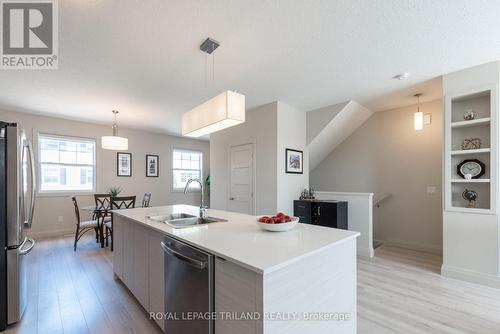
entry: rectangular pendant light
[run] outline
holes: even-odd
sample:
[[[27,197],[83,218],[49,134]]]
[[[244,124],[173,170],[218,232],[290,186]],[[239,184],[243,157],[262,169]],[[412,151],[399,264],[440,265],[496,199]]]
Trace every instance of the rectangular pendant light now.
[[[245,96],[241,94],[231,91],[226,91],[214,97],[182,115],[182,135],[189,137],[201,137],[241,123],[245,122]]]
[[[424,117],[422,112],[418,112],[414,113],[414,130],[417,131],[423,130],[423,119]]]

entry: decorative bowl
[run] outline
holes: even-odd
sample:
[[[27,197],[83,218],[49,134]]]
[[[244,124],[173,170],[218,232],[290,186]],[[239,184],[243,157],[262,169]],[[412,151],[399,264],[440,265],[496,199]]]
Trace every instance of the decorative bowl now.
[[[273,224],[263,223],[258,221],[259,217],[257,219],[257,223],[263,230],[275,232],[280,232],[287,231],[292,229],[297,225],[299,221],[299,217],[291,217],[292,221],[285,223]]]

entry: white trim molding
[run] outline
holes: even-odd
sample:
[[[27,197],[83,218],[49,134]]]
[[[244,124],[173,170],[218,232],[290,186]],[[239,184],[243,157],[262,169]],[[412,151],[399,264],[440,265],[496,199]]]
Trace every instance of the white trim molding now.
[[[46,231],[34,232],[28,231],[28,235],[33,238],[49,238],[63,236],[69,235],[74,236],[76,227],[76,225],[75,224],[75,228],[67,229],[69,228],[63,229],[54,230]]]
[[[404,240],[396,239],[388,239],[386,240],[378,240],[385,245],[395,247],[412,250],[428,253],[440,255],[442,254],[442,248],[440,245],[436,245],[419,243],[412,242]]]
[[[441,275],[447,277],[466,281],[478,284],[484,285],[495,288],[500,288],[500,277],[494,275],[478,272],[456,267],[445,265],[443,264],[441,268]]]

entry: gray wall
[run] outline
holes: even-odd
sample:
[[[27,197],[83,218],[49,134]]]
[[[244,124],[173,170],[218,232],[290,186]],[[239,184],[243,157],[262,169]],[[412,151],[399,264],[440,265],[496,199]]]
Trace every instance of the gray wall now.
[[[210,162],[211,178],[211,204],[213,208],[223,210],[227,209],[228,192],[229,154],[230,147],[254,142],[256,155],[255,159],[256,167],[255,173],[256,181],[255,198],[256,202],[255,209],[256,214],[269,214],[276,211],[277,203],[276,157],[277,147],[277,101],[247,111],[245,123],[211,134],[210,139],[210,152],[211,158]]]
[[[281,211],[289,214],[293,214],[293,201],[299,198],[301,191],[309,186],[309,159],[308,150],[306,146],[306,113],[298,110],[282,102],[278,102],[277,142],[277,211]],[[303,151],[303,174],[298,174],[286,173],[285,156],[285,152],[286,148]]]
[[[308,152],[306,146],[306,114],[282,102],[277,101],[247,111],[245,123],[211,134],[210,140],[211,160],[211,182],[212,186],[211,201],[213,208],[222,209],[227,209],[229,164],[229,151],[232,146],[255,142],[256,184],[255,194],[256,198],[255,214],[274,214],[277,210],[293,215],[293,200],[299,198],[301,190],[308,186],[309,179],[308,158]],[[303,151],[304,174],[285,174],[285,148]]]
[[[310,172],[310,183],[316,190],[347,192],[373,192],[376,197],[388,193],[394,194],[378,208],[374,208],[374,238],[381,240],[418,249],[440,252],[442,248],[442,101],[435,101],[421,105],[421,111],[432,114],[432,124],[425,126],[423,131],[413,131],[413,116],[417,106],[412,106],[376,113],[352,135],[342,143],[316,168]],[[427,186],[436,186],[435,194],[427,194]]]
[[[136,195],[140,204],[144,192],[152,192],[151,205],[163,205],[179,203],[195,204],[199,205],[199,193],[191,193],[186,196],[181,192],[172,192],[172,148],[194,149],[203,151],[203,173],[205,178],[209,173],[209,163],[210,159],[209,142],[159,134],[143,131],[120,128],[120,135],[129,138],[129,151],[132,155],[132,177],[116,177],[116,151],[101,150],[100,136],[111,134],[111,126],[106,126],[94,124],[33,115],[22,113],[0,111],[0,120],[20,123],[30,137],[36,137],[37,132],[82,137],[95,138],[97,147],[96,156],[97,192],[107,192],[110,186],[119,186],[123,189],[121,195]],[[49,236],[68,233],[73,233],[75,221],[74,211],[70,198],[71,194],[39,194],[36,201],[35,218],[30,234],[34,236]],[[149,178],[145,176],[145,154],[158,154],[160,158],[159,178]],[[82,194],[77,197],[81,205],[90,205],[93,201],[92,195]],[[84,215],[84,219],[89,219],[89,215]],[[37,144],[34,139],[35,153]]]

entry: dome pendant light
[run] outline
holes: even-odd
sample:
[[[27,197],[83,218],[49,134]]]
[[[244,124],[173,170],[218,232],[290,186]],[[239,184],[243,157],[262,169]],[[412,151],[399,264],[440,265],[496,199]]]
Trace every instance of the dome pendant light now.
[[[111,136],[102,136],[101,139],[101,146],[103,149],[120,151],[127,150],[128,150],[128,139],[123,137],[119,137],[118,134],[118,127],[116,119],[119,112],[117,110],[113,110],[114,118],[114,122],[112,127],[113,131],[113,135]]]

